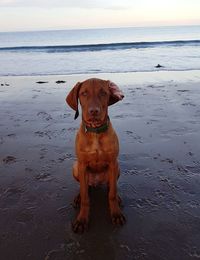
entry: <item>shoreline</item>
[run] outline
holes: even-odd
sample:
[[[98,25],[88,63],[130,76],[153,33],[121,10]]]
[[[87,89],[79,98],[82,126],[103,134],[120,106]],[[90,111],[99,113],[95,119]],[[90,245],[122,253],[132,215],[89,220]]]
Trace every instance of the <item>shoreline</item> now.
[[[105,73],[96,73],[80,74],[58,75],[36,75],[14,76],[0,76],[0,83],[1,85],[1,81],[19,79],[30,79],[37,80],[41,78],[44,79],[53,79],[58,80],[62,78],[62,80],[72,80],[72,82],[74,78],[78,80],[86,80],[84,79],[95,77],[105,79],[117,80],[119,85],[120,84],[128,84],[133,83],[133,81],[133,79],[136,80],[134,83],[138,84],[142,84],[147,82],[162,81],[167,81],[171,79],[178,82],[184,81],[183,82],[192,80],[193,81],[199,81],[200,79],[200,70],[188,70],[186,71],[159,71],[137,72]],[[145,78],[148,74],[149,78]]]
[[[200,126],[200,70],[187,72],[168,72],[164,71],[139,73],[97,74],[57,76],[30,76],[0,77],[0,216],[0,250],[2,259],[60,259],[96,259],[97,255],[102,259],[158,259],[162,260],[193,259],[199,257],[200,239],[200,202],[199,186],[200,162],[199,132]],[[120,228],[113,228],[109,216],[106,190],[98,188],[91,191],[91,211],[89,231],[80,236],[72,233],[71,224],[77,212],[72,206],[73,199],[78,192],[79,186],[72,176],[72,165],[75,159],[74,143],[75,135],[80,123],[80,117],[74,121],[74,112],[65,104],[65,97],[77,81],[96,76],[114,81],[123,91],[126,98],[109,108],[109,114],[113,125],[119,137],[120,147],[119,161],[121,172],[118,184],[119,193],[123,202],[123,211],[127,219],[127,224]],[[66,83],[56,84],[56,80],[64,80]],[[48,83],[37,84],[40,80]]]

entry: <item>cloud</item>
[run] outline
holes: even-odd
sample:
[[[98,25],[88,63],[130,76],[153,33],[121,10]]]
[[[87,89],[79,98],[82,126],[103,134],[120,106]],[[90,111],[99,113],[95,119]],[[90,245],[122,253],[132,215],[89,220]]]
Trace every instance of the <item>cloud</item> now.
[[[127,3],[131,3],[131,0],[124,0],[122,5],[122,1],[118,0],[109,0],[111,1],[103,0],[53,0],[5,0],[0,0],[0,7],[28,7],[49,8],[65,7],[72,8],[86,8],[84,9],[91,8],[112,9],[117,9],[115,10],[127,8]]]
[[[0,6],[9,6],[16,3],[17,2],[19,1],[13,0],[0,0]]]

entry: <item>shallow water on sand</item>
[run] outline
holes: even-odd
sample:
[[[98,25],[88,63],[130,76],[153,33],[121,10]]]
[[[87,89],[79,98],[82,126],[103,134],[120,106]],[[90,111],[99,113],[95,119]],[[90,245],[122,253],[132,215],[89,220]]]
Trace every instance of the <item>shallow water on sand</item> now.
[[[123,211],[127,219],[126,225],[118,229],[112,226],[109,215],[107,199],[107,190],[103,188],[92,189],[90,194],[91,200],[91,210],[89,231],[82,235],[76,235],[72,232],[71,223],[78,212],[72,206],[73,199],[78,192],[79,186],[73,178],[71,173],[72,165],[75,159],[74,148],[74,138],[81,119],[73,120],[74,113],[65,103],[65,97],[75,82],[82,79],[85,75],[66,77],[34,77],[0,78],[0,202],[0,249],[2,259],[120,259],[181,259],[185,260],[199,258],[200,239],[199,224],[200,207],[199,200],[200,148],[199,144],[200,112],[199,100],[200,96],[199,79],[192,74],[179,74],[180,81],[175,79],[175,74],[167,72],[154,75],[146,74],[140,77],[136,74],[113,75],[113,74],[102,75],[120,85],[125,95],[124,100],[110,107],[109,114],[120,141],[120,152],[119,159],[121,174],[118,184],[119,193],[123,203]],[[67,82],[60,84],[55,83],[59,79]],[[182,81],[186,77],[188,81]]]

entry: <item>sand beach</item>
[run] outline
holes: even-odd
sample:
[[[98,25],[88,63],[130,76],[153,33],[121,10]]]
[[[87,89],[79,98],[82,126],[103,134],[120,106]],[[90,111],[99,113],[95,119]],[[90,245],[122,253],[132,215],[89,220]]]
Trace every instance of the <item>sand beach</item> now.
[[[200,70],[192,71],[171,71],[97,74],[86,74],[62,76],[36,76],[0,77],[0,259],[5,260],[24,260],[33,259],[37,260],[88,259],[125,259],[182,260],[200,258],[200,177]],[[120,151],[119,160],[121,171],[118,186],[123,203],[123,210],[128,222],[121,228],[113,227],[109,217],[106,191],[102,186],[91,190],[91,216],[89,231],[81,235],[74,234],[71,228],[71,223],[78,212],[72,207],[72,202],[79,189],[79,185],[73,178],[71,173],[72,165],[75,159],[74,146],[75,135],[80,123],[80,117],[74,122],[74,112],[65,104],[65,97],[76,82],[93,77],[112,80],[124,91],[125,99],[109,108],[109,115],[120,140]]]

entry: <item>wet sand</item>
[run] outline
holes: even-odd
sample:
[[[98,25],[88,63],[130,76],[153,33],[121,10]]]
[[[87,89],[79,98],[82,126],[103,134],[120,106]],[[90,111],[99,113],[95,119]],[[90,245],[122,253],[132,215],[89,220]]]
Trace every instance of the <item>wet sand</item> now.
[[[200,259],[200,107],[200,70],[189,72],[165,72],[112,74],[33,77],[0,77],[0,259],[5,260],[17,260],[32,259],[36,260],[89,259],[138,259],[169,260]],[[74,159],[74,142],[75,134],[81,119],[73,121],[74,113],[65,103],[65,97],[75,82],[94,76],[112,80],[119,85],[124,92],[125,96],[124,100],[110,107],[109,114],[120,140],[120,154],[119,159],[121,170],[121,175],[118,184],[119,190],[123,203],[123,211],[127,219],[125,226],[118,228],[112,226],[109,216],[106,190],[102,187],[91,190],[91,217],[89,231],[82,235],[74,234],[71,229],[71,223],[77,213],[71,204],[79,189],[79,185],[72,177],[71,170]]]

